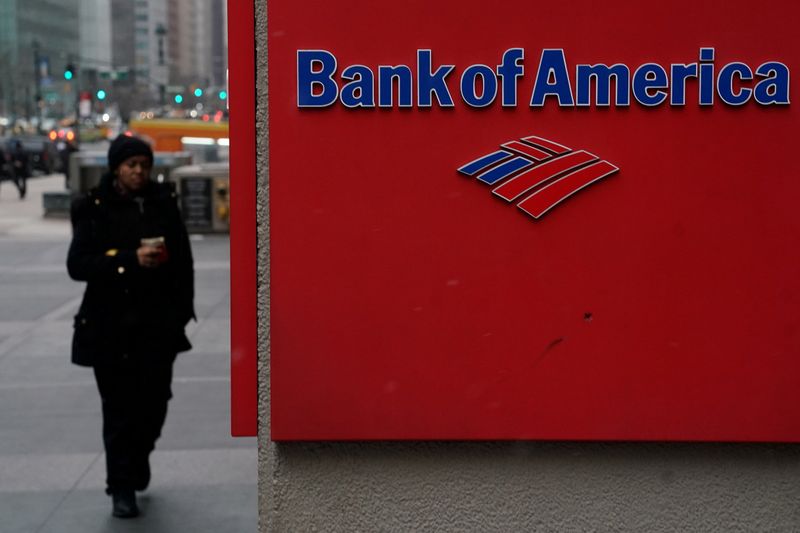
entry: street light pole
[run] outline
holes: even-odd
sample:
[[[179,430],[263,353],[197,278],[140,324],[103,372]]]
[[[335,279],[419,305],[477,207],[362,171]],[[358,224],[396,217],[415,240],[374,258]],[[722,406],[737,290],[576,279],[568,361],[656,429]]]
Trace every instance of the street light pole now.
[[[74,106],[75,113],[74,132],[74,142],[77,147],[80,143],[80,93],[81,87],[80,80],[82,72],[82,67],[76,62],[71,62],[74,66],[75,70],[72,82],[73,83],[72,87],[74,95]]]
[[[168,30],[160,22],[155,29],[155,33],[158,39],[158,56],[159,60],[158,64],[163,67],[165,64],[165,51],[164,40]],[[159,96],[160,104],[162,108],[166,105],[166,88],[164,83],[159,83]]]
[[[37,130],[41,131],[42,115],[41,75],[40,56],[40,48],[38,40],[34,39],[32,45],[33,50],[34,66],[35,93],[34,97],[36,109],[35,113],[37,118]]]

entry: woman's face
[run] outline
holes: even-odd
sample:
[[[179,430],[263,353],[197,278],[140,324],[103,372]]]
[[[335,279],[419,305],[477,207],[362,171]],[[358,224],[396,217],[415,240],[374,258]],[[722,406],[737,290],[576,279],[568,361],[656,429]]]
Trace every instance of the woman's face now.
[[[132,193],[136,192],[142,189],[149,180],[152,165],[150,158],[144,155],[137,155],[126,159],[118,168],[116,172],[117,181],[119,185],[125,192]]]

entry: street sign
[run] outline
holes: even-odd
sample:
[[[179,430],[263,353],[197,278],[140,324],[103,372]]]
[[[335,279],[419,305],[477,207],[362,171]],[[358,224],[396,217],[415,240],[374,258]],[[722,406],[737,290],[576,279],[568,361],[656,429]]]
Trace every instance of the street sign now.
[[[91,112],[92,104],[91,100],[79,100],[79,113],[82,118],[85,118],[91,116]]]
[[[98,78],[106,80],[124,80],[128,78],[129,72],[129,68],[119,68],[121,69],[103,70],[98,70]]]

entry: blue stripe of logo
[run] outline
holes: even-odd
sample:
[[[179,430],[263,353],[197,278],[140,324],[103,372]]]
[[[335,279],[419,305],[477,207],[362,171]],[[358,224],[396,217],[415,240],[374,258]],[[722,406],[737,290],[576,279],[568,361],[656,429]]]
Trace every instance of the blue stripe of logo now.
[[[483,182],[491,185],[503,179],[520,170],[533,165],[534,164],[530,161],[521,157],[517,157],[507,162],[502,164],[479,176],[478,179]]]
[[[499,161],[510,156],[509,152],[502,150],[498,151],[487,155],[481,158],[469,163],[458,169],[460,173],[472,176]]]

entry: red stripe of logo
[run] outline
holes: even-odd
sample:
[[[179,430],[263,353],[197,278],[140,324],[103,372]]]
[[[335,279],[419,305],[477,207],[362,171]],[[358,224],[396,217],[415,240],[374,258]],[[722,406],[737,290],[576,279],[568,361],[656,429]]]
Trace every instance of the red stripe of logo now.
[[[532,144],[550,151],[556,154],[562,154],[570,151],[570,148],[566,147],[562,145],[546,139],[540,137],[534,136],[530,136],[520,139],[527,143]]]
[[[544,151],[532,146],[516,141],[511,141],[501,145],[501,147],[514,152],[523,156],[534,160],[535,161],[542,161],[551,158],[552,154]]]
[[[613,174],[620,169],[606,161],[600,161],[566,175],[546,185],[518,204],[518,207],[530,215],[537,219],[564,200],[586,187],[599,180]]]

